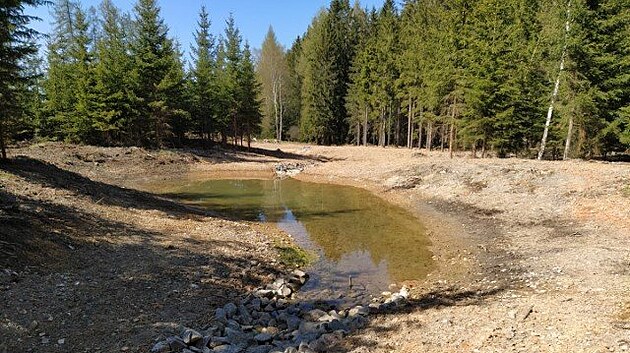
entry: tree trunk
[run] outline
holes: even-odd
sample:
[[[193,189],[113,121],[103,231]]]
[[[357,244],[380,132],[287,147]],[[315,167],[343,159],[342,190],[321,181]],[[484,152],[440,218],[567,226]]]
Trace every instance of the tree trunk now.
[[[569,155],[573,130],[573,115],[571,115],[569,119],[569,122],[567,134],[565,146],[563,158],[563,160],[567,160],[569,159]]]
[[[449,134],[449,155],[451,159],[453,158],[454,138],[455,138],[454,129],[454,125],[453,121],[450,125]]]
[[[429,121],[428,123],[427,121],[427,130],[426,145],[426,149],[429,151],[431,151],[432,146],[433,130],[433,122]]]
[[[422,106],[420,110],[419,125],[419,130],[418,137],[419,135],[418,143],[418,147],[420,150],[422,146],[423,128],[423,121],[422,123],[423,117],[423,109]]]
[[[409,113],[407,116],[407,148],[409,148],[413,147],[413,126],[411,116],[413,110],[412,107],[413,104],[411,100],[411,97],[409,97]]]
[[[445,144],[446,133],[445,130],[445,124],[441,124],[440,130],[441,136],[441,144],[440,149],[441,147],[441,152],[444,152]]]
[[[564,71],[565,61],[567,52],[568,44],[568,38],[570,29],[571,13],[571,0],[568,1],[567,8],[567,18],[565,26],[565,36],[564,45],[561,57],[560,66],[556,79],[550,105],[548,111],[544,130],[540,148],[538,155],[538,160],[542,160],[545,151],[548,134],[556,99],[557,99],[562,72]]]
[[[279,136],[278,140],[281,141],[283,140],[283,118],[284,112],[283,93],[283,89],[282,82],[280,82],[279,103],[279,109],[280,113],[279,120]]]
[[[4,162],[7,158],[6,148],[5,141],[4,121],[0,119],[0,141],[1,158]]]
[[[486,150],[486,140],[484,140],[486,139],[482,140],[482,146],[481,157],[482,159],[485,158]]]
[[[472,159],[476,159],[477,157],[476,148],[477,150],[477,141],[475,141],[477,140],[473,141],[472,146]]]
[[[368,126],[368,119],[369,111],[367,105],[365,109],[365,114],[363,130],[363,146],[367,146],[367,142]]]
[[[401,130],[400,107],[397,108],[396,123],[396,135],[395,139],[396,147],[399,147],[400,145]]]
[[[356,128],[356,145],[359,146],[360,144],[360,130],[361,126],[360,122],[357,121]]]

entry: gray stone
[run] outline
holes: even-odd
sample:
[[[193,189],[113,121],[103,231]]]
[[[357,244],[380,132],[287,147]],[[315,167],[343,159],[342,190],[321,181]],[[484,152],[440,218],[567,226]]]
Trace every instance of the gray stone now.
[[[227,303],[223,308],[224,312],[225,311],[227,318],[231,318],[236,314],[238,309],[236,305],[233,303]]]
[[[188,346],[186,344],[180,337],[176,336],[172,336],[172,337],[167,338],[166,341],[169,345],[171,350],[174,351],[180,351]]]
[[[245,352],[248,353],[269,353],[274,347],[270,345],[262,345],[258,346],[253,346],[248,348]]]
[[[313,304],[308,302],[302,302],[304,303],[299,303],[298,306],[299,311],[305,313],[310,311],[314,309],[315,308]]]
[[[271,287],[275,289],[279,288],[286,283],[286,280],[283,278],[277,278],[271,285]]]
[[[318,321],[320,318],[325,316],[328,315],[325,311],[318,309],[312,309],[314,310],[310,310],[304,317],[309,320],[314,321]]]
[[[300,324],[299,329],[299,334],[318,333],[322,333],[326,331],[325,328],[324,323],[312,322],[304,321]]]
[[[278,288],[276,294],[277,292],[278,296],[286,298],[287,297],[291,296],[294,290],[288,285],[287,284],[283,284]]]
[[[379,313],[381,310],[382,312],[382,305],[379,303],[370,303],[368,306],[369,312],[372,313]]]
[[[348,327],[342,320],[338,320],[336,319],[328,323],[328,329],[331,331],[341,331],[348,332]]]
[[[217,353],[237,353],[239,350],[239,348],[231,345],[222,345],[214,348],[212,352]]]
[[[241,326],[237,321],[230,319],[227,322],[226,327],[237,330],[241,330]]]
[[[226,328],[225,333],[226,331],[226,337],[228,338],[229,342],[233,344],[234,345],[244,345],[248,344],[250,339],[250,335],[240,331],[230,328]]]
[[[227,315],[224,309],[222,308],[217,308],[215,311],[215,320],[224,323],[227,321]]]
[[[270,342],[273,340],[273,336],[271,334],[267,333],[259,333],[253,338],[259,343],[265,343]]]
[[[301,322],[301,320],[299,317],[292,315],[290,316],[288,316],[286,320],[288,330],[291,331],[298,329]]]
[[[365,317],[361,316],[356,316],[358,317],[354,317],[349,323],[349,327],[351,331],[354,331],[364,327],[367,323],[367,319]]]
[[[340,343],[343,338],[343,335],[339,333],[327,333],[329,334],[324,334],[309,344],[309,347],[313,350],[317,352],[326,352],[332,347],[336,346]]]
[[[258,298],[253,298],[250,304],[252,310],[259,311],[261,310],[261,300]]]
[[[186,329],[182,334],[181,337],[183,341],[186,345],[193,345],[197,342],[201,340],[203,340],[203,336],[198,332],[194,330],[190,329]]]
[[[291,276],[299,281],[300,284],[305,284],[309,277],[310,276],[306,273],[298,269],[295,270],[291,272]]]
[[[303,342],[299,345],[298,352],[301,353],[316,353],[304,342]]]
[[[298,353],[298,349],[294,347],[289,347],[285,349],[284,353]]]
[[[241,321],[244,324],[250,324],[252,320],[252,318],[249,312],[245,306],[241,304],[240,306],[239,304],[238,310]]]
[[[166,353],[171,352],[171,348],[168,342],[164,341],[162,341],[157,343],[156,343],[151,350],[151,353]]]
[[[330,322],[334,320],[336,320],[338,319],[328,314],[326,314],[320,317],[319,317],[318,321],[323,322]]]
[[[369,310],[365,307],[360,305],[350,309],[350,310],[348,314],[349,317],[355,317],[360,315],[361,316],[365,316],[369,314]]]
[[[265,289],[261,289],[256,291],[256,295],[262,298],[266,298],[268,299],[273,298],[274,294],[275,296],[275,291],[273,290]]]
[[[230,342],[228,338],[226,337],[220,337],[214,336],[216,337],[212,337],[209,344],[206,344],[210,347],[215,347],[223,345],[228,345]]]

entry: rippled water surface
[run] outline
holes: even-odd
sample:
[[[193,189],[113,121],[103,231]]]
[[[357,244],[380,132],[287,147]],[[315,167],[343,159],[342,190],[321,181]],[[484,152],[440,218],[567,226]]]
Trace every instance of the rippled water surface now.
[[[348,278],[352,276],[354,285],[362,286],[369,291],[385,291],[389,284],[424,278],[433,265],[423,225],[408,211],[388,203],[367,191],[353,187],[305,182],[292,179],[278,180],[220,180],[174,181],[160,186],[161,191],[171,197],[195,204],[238,219],[256,221],[273,222],[293,236],[298,245],[318,255],[316,260],[308,270],[312,277],[305,289],[340,288],[348,285]]]

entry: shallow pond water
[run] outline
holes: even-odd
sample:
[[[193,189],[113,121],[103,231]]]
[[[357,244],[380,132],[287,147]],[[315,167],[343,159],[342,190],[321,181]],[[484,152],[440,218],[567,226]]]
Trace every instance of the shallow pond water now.
[[[215,179],[207,180],[179,181],[160,186],[161,192],[173,198],[204,207],[233,218],[252,221],[272,222],[291,235],[299,246],[317,255],[315,261],[307,270],[312,278],[303,290],[316,289],[336,289],[347,287],[351,276],[353,284],[371,292],[387,290],[389,284],[424,278],[432,266],[431,254],[428,248],[429,243],[422,225],[416,217],[402,208],[391,204],[365,190],[353,187],[305,182],[292,179],[272,179],[266,180],[252,179],[234,180]]]

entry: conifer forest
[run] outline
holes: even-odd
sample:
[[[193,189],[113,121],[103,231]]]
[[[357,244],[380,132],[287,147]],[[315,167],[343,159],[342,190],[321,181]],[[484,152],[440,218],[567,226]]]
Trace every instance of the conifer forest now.
[[[381,8],[366,9],[347,0],[332,0],[327,8],[321,10],[289,49],[280,45],[271,26],[261,48],[252,48],[242,37],[233,18],[228,19],[223,33],[211,33],[212,8],[200,8],[192,47],[185,50],[170,33],[156,0],[138,0],[131,14],[120,11],[112,0],[103,0],[99,8],[85,8],[77,1],[13,0],[0,7],[0,133],[3,152],[7,144],[27,140],[48,140],[107,146],[179,147],[184,146],[208,147],[218,144],[247,146],[254,138],[299,141],[329,145],[355,144],[466,151],[473,156],[493,155],[553,159],[598,157],[627,152],[630,147],[630,0],[407,0],[401,3],[386,0]],[[25,5],[49,5],[54,14],[54,28],[42,42],[46,47],[39,51],[36,43],[43,36],[28,27],[33,19],[23,13]]]

